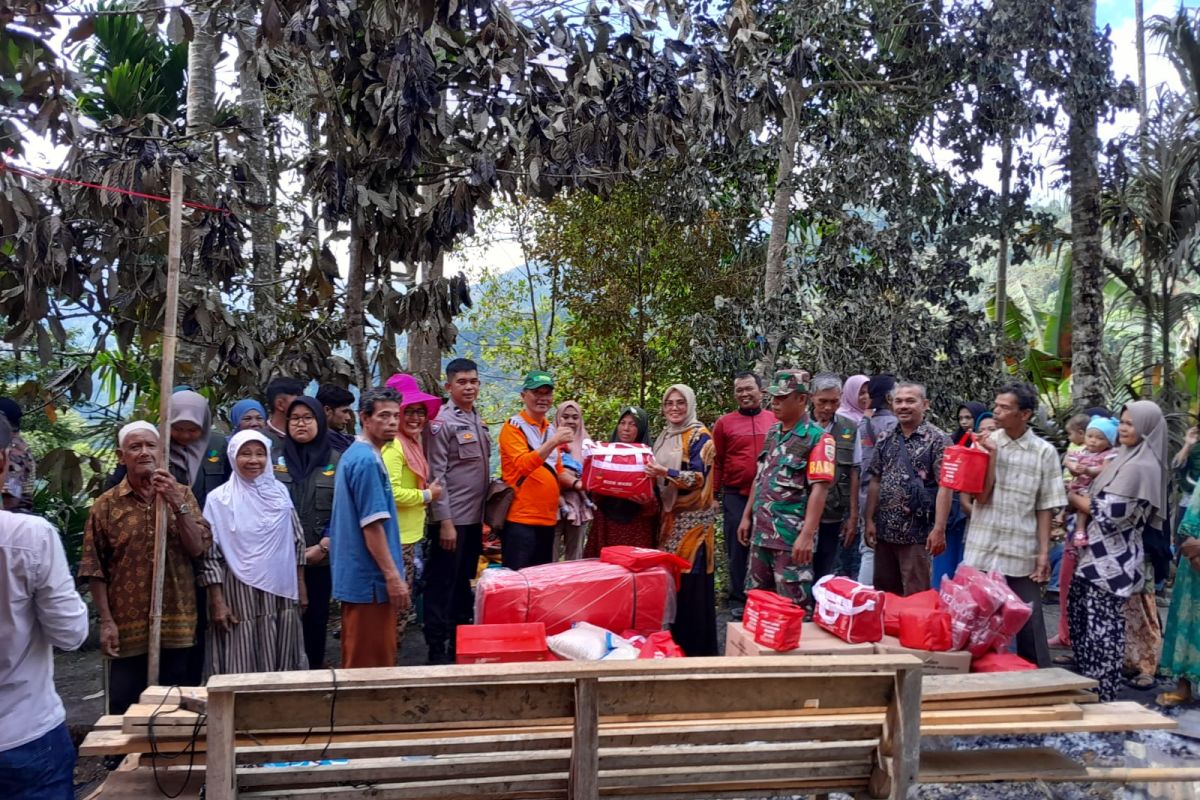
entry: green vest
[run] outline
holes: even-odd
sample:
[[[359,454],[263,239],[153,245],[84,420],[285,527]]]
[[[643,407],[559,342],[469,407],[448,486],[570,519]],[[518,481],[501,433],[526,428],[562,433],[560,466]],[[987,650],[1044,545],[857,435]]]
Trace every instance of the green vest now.
[[[306,547],[315,546],[326,533],[331,519],[337,466],[341,455],[331,449],[329,465],[316,469],[303,482],[296,482],[288,471],[282,457],[276,458],[273,467],[275,478],[286,486],[302,526]]]
[[[835,415],[830,433],[834,440],[836,469],[834,482],[830,486],[822,516],[822,522],[831,522],[843,520],[848,516],[850,509],[850,489],[851,473],[854,463],[854,454],[857,425],[851,420],[840,415]]]

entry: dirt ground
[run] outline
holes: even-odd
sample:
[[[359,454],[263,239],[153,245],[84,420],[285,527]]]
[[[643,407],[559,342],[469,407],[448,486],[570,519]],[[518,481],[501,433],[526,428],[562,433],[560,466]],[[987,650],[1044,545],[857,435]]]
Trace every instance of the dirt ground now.
[[[1165,732],[1150,732],[1129,736],[1118,734],[1047,737],[1010,737],[939,742],[938,747],[993,747],[1052,746],[1085,762],[1123,764],[1128,743],[1150,743],[1154,748],[1180,757],[1200,759],[1200,742]],[[56,654],[56,684],[67,711],[67,722],[77,745],[104,711],[102,660],[94,637],[78,652]],[[1154,796],[1141,791],[1096,784],[1032,784],[1028,785],[921,786],[913,796],[928,800],[951,800],[976,798],[992,800],[1081,800],[1085,798],[1149,798]],[[76,767],[76,799],[84,798],[102,782],[107,773],[103,758],[79,758]],[[399,665],[416,665],[425,663],[426,650],[419,626],[411,625],[401,645]],[[1170,685],[1165,680],[1154,689],[1142,692],[1127,686],[1120,699],[1134,700],[1153,707],[1155,694]],[[334,667],[340,662],[340,643],[331,631],[326,652]],[[1058,623],[1059,605],[1045,606],[1046,630],[1054,630]],[[725,624],[730,618],[727,609],[718,615],[719,642],[723,651]]]

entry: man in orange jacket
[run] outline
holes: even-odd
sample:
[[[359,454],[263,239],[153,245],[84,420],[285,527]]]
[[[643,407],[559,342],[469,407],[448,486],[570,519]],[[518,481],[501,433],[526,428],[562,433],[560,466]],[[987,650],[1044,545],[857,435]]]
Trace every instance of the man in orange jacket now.
[[[558,429],[547,418],[549,410],[554,407],[554,379],[547,371],[532,371],[526,376],[520,392],[525,408],[505,424],[499,437],[502,478],[515,492],[501,535],[503,566],[514,569],[552,562],[555,526],[559,515],[559,495],[562,488],[583,489],[573,472],[561,470],[560,448],[573,442],[574,432],[568,428]]]

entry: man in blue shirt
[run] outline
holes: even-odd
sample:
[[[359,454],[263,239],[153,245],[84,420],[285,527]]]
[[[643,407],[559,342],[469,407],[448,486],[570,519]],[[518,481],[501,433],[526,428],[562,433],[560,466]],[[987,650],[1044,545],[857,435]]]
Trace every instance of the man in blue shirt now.
[[[401,396],[393,389],[382,387],[363,392],[358,403],[363,435],[342,454],[337,471],[329,534],[334,597],[342,603],[342,668],[395,666],[397,644],[396,635],[398,614],[406,613],[410,604],[410,590],[403,578],[404,572],[397,513],[390,481],[381,457],[381,447],[396,437],[401,414]]]

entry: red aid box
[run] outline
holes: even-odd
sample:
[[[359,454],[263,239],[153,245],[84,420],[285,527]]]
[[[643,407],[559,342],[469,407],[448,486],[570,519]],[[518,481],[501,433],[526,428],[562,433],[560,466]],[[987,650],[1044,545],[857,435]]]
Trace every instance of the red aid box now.
[[[845,577],[824,576],[813,587],[813,595],[816,602],[814,621],[822,628],[849,643],[877,643],[884,637],[884,593]]]
[[[643,471],[652,456],[652,450],[646,445],[615,442],[595,445],[586,460],[583,479],[584,487],[591,494],[614,497],[647,504],[654,499],[653,480]]]
[[[456,639],[456,663],[463,664],[530,662],[550,660],[550,652],[547,646],[545,625],[539,622],[485,625],[462,625],[457,628]]]
[[[898,638],[902,646],[909,648],[937,652],[952,650],[951,619],[949,612],[938,609],[909,608],[902,611],[899,616],[899,631]]]
[[[885,634],[899,637],[900,625],[900,616],[903,611],[911,609],[921,609],[934,610],[942,608],[942,602],[938,591],[931,589],[926,591],[913,594],[906,597],[884,591],[884,616]]]
[[[679,585],[681,574],[689,570],[692,565],[684,559],[674,554],[654,549],[634,546],[616,545],[602,548],[599,556],[602,562],[614,564],[624,567],[636,573],[659,567],[669,570],[676,580],[676,589]]]
[[[657,567],[635,573],[621,566],[594,560],[581,560],[546,564],[515,571],[507,569],[485,569],[476,586],[475,621],[482,624],[542,622],[548,636],[568,630],[574,622],[588,622],[611,631],[633,630],[646,634],[666,628],[675,618],[675,579],[665,568]]]

